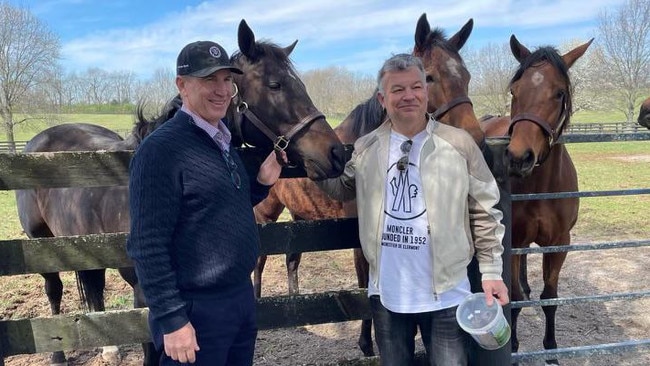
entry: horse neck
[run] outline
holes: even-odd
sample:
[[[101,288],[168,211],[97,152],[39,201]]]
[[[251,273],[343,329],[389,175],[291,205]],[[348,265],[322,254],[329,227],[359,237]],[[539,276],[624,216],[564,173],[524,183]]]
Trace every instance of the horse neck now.
[[[440,121],[446,124],[445,120],[450,122],[448,124],[466,131],[471,135],[477,144],[481,144],[485,139],[486,136],[482,129],[471,104],[467,104],[465,105],[459,105],[448,112],[448,120],[444,119]]]

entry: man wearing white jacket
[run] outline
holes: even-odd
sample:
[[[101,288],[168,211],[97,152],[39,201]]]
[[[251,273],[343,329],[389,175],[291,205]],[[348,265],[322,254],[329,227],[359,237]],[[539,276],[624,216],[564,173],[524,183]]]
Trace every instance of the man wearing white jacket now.
[[[501,277],[504,227],[500,222],[503,215],[495,206],[499,200],[499,191],[495,180],[474,140],[463,130],[439,123],[427,115],[427,80],[421,60],[411,55],[399,54],[388,59],[378,73],[378,98],[388,115],[387,122],[355,142],[355,150],[342,175],[319,183],[320,187],[335,199],[344,200],[357,199],[360,243],[370,268],[368,292],[382,365],[406,366],[414,363],[414,338],[419,328],[430,365],[467,365],[468,337],[456,322],[455,309],[471,291],[466,269],[473,256],[477,257],[488,304],[495,300],[504,305],[509,302],[507,288]]]

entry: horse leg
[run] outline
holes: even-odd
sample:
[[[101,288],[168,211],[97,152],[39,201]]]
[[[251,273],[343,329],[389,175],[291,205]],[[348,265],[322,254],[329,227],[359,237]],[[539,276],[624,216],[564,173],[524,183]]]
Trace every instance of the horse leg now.
[[[558,284],[560,271],[567,255],[567,252],[561,252],[559,253],[547,253],[543,254],[543,271],[544,289],[539,299],[550,299],[558,297]],[[558,305],[542,306],[546,321],[545,334],[543,344],[545,349],[557,349],[557,344],[555,336],[555,316]],[[546,365],[559,365],[558,360],[546,360]],[[568,243],[568,239],[566,238],[559,243]]]
[[[134,308],[143,308],[147,307],[145,298],[141,288],[139,285],[134,267],[125,267],[117,269],[123,279],[132,287],[134,299]],[[143,366],[151,366],[158,365],[162,351],[158,352],[155,348],[153,342],[142,343],[143,355],[144,355]]]
[[[289,295],[295,295],[299,294],[298,268],[302,257],[302,253],[290,253],[286,255],[286,265],[287,271],[288,285]]]
[[[363,319],[361,323],[361,332],[358,340],[358,344],[365,357],[370,357],[375,355],[374,350],[371,332],[372,324],[372,318],[368,319]],[[360,288],[368,288],[369,272],[368,264],[361,249],[357,248],[354,251],[354,259],[355,271],[357,276],[358,286]]]
[[[257,260],[256,265],[254,271],[254,292],[257,299],[261,299],[261,288],[262,276],[263,272],[267,259],[267,255],[260,255]]]
[[[511,260],[512,265],[511,272],[511,293],[510,295],[511,301],[523,301],[523,296],[520,285],[520,273],[521,255],[512,255]],[[519,350],[519,343],[517,335],[517,323],[518,317],[521,312],[521,308],[511,308],[511,340],[512,352],[515,353]],[[512,365],[517,365],[516,363]]]
[[[277,191],[282,184],[281,181],[270,189],[268,196],[254,207],[254,212],[256,223],[263,223],[276,222],[281,214],[285,207],[283,203],[279,199]],[[260,255],[257,260],[253,275],[254,293],[257,299],[261,298],[262,275],[267,259],[267,255]]]
[[[45,281],[44,288],[49,302],[52,315],[59,315],[63,291],[63,285],[58,272],[54,272],[52,273],[42,273],[41,275]],[[50,363],[53,366],[59,366],[68,365],[63,351],[57,351],[52,353]]]
[[[104,297],[105,281],[105,269],[99,269],[95,270],[77,271],[80,298],[88,308],[91,311],[105,311]],[[102,348],[102,359],[110,365],[117,365],[120,361],[119,351],[117,347],[113,345],[114,346],[106,346]]]
[[[530,298],[531,289],[528,282],[527,261],[527,255],[523,253],[520,257],[520,278],[519,282],[523,293],[524,299],[529,300]]]

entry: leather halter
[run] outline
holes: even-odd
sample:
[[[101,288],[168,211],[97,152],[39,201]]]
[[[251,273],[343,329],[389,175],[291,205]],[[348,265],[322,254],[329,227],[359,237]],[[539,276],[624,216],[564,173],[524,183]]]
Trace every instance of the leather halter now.
[[[453,99],[447,103],[444,104],[435,110],[431,115],[435,120],[437,120],[458,105],[466,103],[472,106],[473,105],[469,97],[465,96],[461,96]]]
[[[235,92],[232,98],[236,108],[236,118],[234,122],[234,126],[239,136],[244,140],[241,124],[244,116],[251,122],[273,142],[273,147],[276,152],[285,151],[294,135],[314,121],[320,118],[324,118],[324,116],[319,110],[304,117],[286,133],[282,135],[277,135],[249,109],[248,104],[239,95],[239,91],[237,85],[233,83],[235,87]]]
[[[545,120],[531,113],[520,113],[512,118],[508,131],[508,136],[511,137],[515,124],[522,121],[526,121],[531,122],[540,127],[548,139],[548,152],[557,143],[563,128],[563,126],[566,122],[568,118],[567,107],[566,94],[564,94],[561,103],[561,109],[556,124],[556,128],[554,128]],[[548,153],[542,158],[538,159],[537,165],[541,165],[548,155]]]

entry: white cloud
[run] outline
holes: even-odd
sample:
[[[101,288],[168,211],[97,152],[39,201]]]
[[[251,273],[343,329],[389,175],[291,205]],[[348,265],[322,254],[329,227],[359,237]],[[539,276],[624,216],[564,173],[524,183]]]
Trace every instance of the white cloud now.
[[[582,1],[564,0],[519,1],[515,0],[476,0],[414,1],[312,1],[298,2],[286,0],[259,1],[245,0],[236,2],[206,1],[196,6],[187,6],[147,24],[135,24],[131,27],[91,33],[63,44],[62,54],[67,69],[75,70],[97,67],[107,70],[131,70],[141,76],[148,77],[157,67],[173,68],[177,53],[186,43],[200,39],[218,40],[230,53],[237,49],[236,32],[240,20],[244,17],[259,39],[266,39],[285,46],[298,39],[299,43],[292,56],[299,71],[334,65],[345,66],[354,71],[368,71],[373,74],[381,61],[392,53],[411,50],[416,21],[423,12],[431,24],[455,33],[470,17],[475,19],[474,31],[468,42],[507,42],[511,33],[515,33],[524,42],[551,44],[560,37],[577,38],[585,37],[589,30],[583,23],[592,21],[602,8],[620,5],[624,0],[590,0],[588,7]]]

